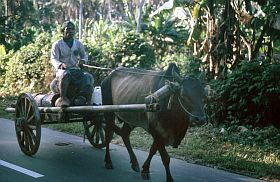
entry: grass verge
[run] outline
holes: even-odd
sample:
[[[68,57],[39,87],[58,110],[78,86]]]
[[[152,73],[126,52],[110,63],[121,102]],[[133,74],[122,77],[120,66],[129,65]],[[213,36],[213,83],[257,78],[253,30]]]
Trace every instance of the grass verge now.
[[[0,117],[9,119],[13,119],[14,118],[14,114],[8,113],[4,110],[6,109],[4,108],[11,107],[11,104],[15,104],[16,102],[16,97],[1,97],[0,95]]]

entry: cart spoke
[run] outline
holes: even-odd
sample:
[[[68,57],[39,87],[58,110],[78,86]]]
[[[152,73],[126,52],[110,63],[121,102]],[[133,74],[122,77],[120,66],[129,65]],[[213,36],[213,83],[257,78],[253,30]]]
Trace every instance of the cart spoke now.
[[[34,138],[31,137],[34,135],[32,131],[33,130],[27,129],[26,133],[27,133],[28,144],[30,149],[32,150],[34,145],[33,140],[35,142]]]
[[[23,112],[25,117],[27,117],[26,109],[27,107],[27,100],[28,102],[27,98],[24,98],[23,101]]]
[[[84,122],[85,133],[89,141],[93,146],[97,148],[101,148],[105,147],[105,131],[104,133],[105,124],[102,116],[97,116],[99,117],[95,117],[91,120],[88,120]]]
[[[23,133],[23,137],[22,144],[24,148],[25,151],[28,151],[28,147],[27,143],[28,141],[27,140],[27,136],[25,130]]]
[[[101,142],[104,142],[105,140],[105,136],[102,128],[99,130],[101,130],[100,134]]]
[[[90,136],[90,139],[93,140],[94,140],[94,138],[96,131],[94,127]]]
[[[22,107],[23,103],[21,101],[20,104],[21,107],[17,108],[19,109],[19,114],[18,112],[19,116],[25,116],[24,112],[24,108]]]
[[[31,113],[32,114],[34,112],[31,112],[31,106],[33,105],[29,104],[27,111],[27,118],[30,114]]]
[[[22,116],[24,117],[28,116],[26,114],[26,99],[21,99],[20,105],[21,105]]]
[[[22,129],[22,128],[20,124],[18,123],[16,123],[15,128],[15,129],[17,133],[23,130]]]
[[[19,131],[19,135],[18,133],[20,140],[20,142],[23,147],[24,143],[24,132],[22,130],[20,133]]]
[[[99,144],[100,139],[99,138],[100,134],[98,130],[96,133],[95,143],[98,144]]]
[[[36,130],[37,129],[35,125],[29,125],[28,127],[32,130]]]
[[[94,122],[92,121],[87,122],[87,126],[88,128],[91,128],[92,126],[94,126]],[[89,124],[88,124],[89,123]]]
[[[34,124],[34,123],[35,114],[33,112],[33,114],[29,119],[28,117],[27,123],[30,124]],[[31,122],[32,120],[33,122]]]
[[[24,134],[24,146],[26,151],[29,151],[29,143],[27,131],[25,129]]]
[[[28,127],[28,131],[30,136],[32,140],[32,141],[36,141],[36,137],[34,133],[32,128],[30,127]]]

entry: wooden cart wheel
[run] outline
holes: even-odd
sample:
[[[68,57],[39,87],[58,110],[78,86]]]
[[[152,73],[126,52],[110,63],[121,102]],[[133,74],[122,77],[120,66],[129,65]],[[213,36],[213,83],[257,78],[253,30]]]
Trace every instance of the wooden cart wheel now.
[[[100,148],[98,149],[105,147],[106,143],[105,142],[105,129],[106,125],[104,121],[103,115],[96,115],[98,116],[94,116],[94,118],[90,120],[86,119],[85,120],[84,122],[85,134],[90,143],[96,148]]]
[[[17,139],[20,147],[23,153],[30,156],[34,155],[38,150],[40,144],[41,134],[41,125],[40,114],[36,103],[33,97],[30,93],[23,93],[18,97],[16,106],[15,111],[15,127]]]

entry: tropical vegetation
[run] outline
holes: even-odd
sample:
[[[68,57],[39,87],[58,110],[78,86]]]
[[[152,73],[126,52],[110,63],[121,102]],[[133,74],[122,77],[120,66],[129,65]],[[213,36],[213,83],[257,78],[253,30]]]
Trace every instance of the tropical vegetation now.
[[[71,20],[75,22],[77,29],[77,36],[83,41],[86,46],[89,57],[88,64],[107,69],[99,69],[85,68],[94,75],[97,85],[101,82],[111,69],[121,66],[132,67],[144,69],[165,69],[170,62],[174,62],[180,67],[182,74],[194,77],[199,77],[212,88],[211,93],[206,105],[206,109],[213,128],[200,129],[206,136],[210,135],[206,130],[214,132],[222,146],[237,149],[236,141],[239,136],[253,147],[247,150],[259,151],[258,145],[264,146],[268,143],[273,143],[272,148],[269,155],[275,156],[273,166],[279,169],[280,148],[276,141],[280,141],[280,136],[276,134],[273,140],[269,134],[279,132],[280,124],[280,59],[280,3],[275,0],[190,0],[148,1],[122,0],[118,1],[110,0],[16,0],[2,0],[0,4],[0,95],[2,99],[17,95],[22,92],[49,92],[48,86],[54,75],[50,61],[50,49],[52,42],[60,38],[60,25],[65,20]],[[221,127],[226,128],[227,134],[222,138],[217,136]],[[249,128],[250,132],[246,134],[236,134],[241,127]],[[203,160],[218,166],[221,158],[217,157],[215,161]],[[234,154],[222,152],[218,155],[229,156]],[[272,176],[279,178],[280,171],[276,171]],[[193,157],[202,159],[204,154]],[[240,154],[242,159],[246,161],[249,157],[245,157]],[[260,138],[261,144],[255,137]],[[227,166],[226,168],[238,168]]]

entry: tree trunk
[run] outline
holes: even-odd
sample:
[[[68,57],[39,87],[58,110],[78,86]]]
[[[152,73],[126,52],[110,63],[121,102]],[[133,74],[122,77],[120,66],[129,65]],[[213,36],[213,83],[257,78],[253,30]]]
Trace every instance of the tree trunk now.
[[[5,16],[7,17],[12,15],[14,4],[13,6],[13,1],[11,0],[4,0],[5,12]]]
[[[111,21],[112,23],[112,18],[111,14],[112,10],[111,6],[111,2],[112,1],[108,0],[107,4],[108,2],[108,8],[107,17],[110,23]]]
[[[264,37],[264,36],[266,32],[269,27],[269,22],[268,18],[265,25],[264,23],[263,29],[259,38],[258,39],[253,52],[252,55],[252,59],[256,58],[258,55],[259,49],[261,48]]]
[[[38,8],[38,1],[37,0],[33,0],[33,6],[36,11]]]
[[[4,0],[5,14],[4,12],[5,20],[4,31],[4,35],[5,35],[9,34],[6,32],[10,30],[8,30],[9,25],[9,21],[8,20],[11,15],[12,17],[14,6],[13,0]],[[4,40],[5,38],[4,42],[7,42],[6,35],[5,37]]]
[[[142,10],[145,3],[145,0],[140,0],[139,3],[139,10],[137,19],[137,23],[136,34],[139,34],[141,31],[142,15]]]
[[[80,1],[79,16],[79,40],[81,40],[83,35],[82,28],[83,14],[83,1],[81,0]]]
[[[133,0],[129,0],[129,4],[128,8],[131,15],[134,21],[135,17],[133,11]]]

